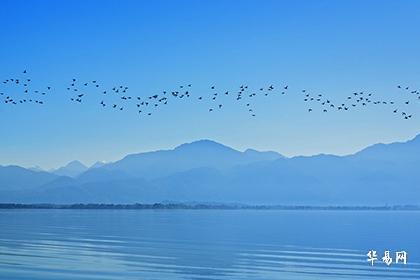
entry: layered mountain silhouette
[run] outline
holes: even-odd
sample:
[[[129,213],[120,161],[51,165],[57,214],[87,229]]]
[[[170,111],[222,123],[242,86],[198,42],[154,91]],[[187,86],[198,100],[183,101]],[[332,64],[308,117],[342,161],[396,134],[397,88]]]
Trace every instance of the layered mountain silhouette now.
[[[239,165],[244,165],[255,162],[278,159],[283,157],[281,155],[273,152],[259,152],[252,150],[248,150],[244,152],[240,152],[231,148],[210,140],[201,140],[195,142],[181,145],[172,150],[167,150],[129,155],[119,161],[105,165],[102,168],[107,170],[122,171],[132,176],[150,179],[158,178],[193,169],[205,167],[220,170],[224,170]]]
[[[55,170],[52,170],[51,172],[57,175],[63,176],[76,177],[89,169],[87,167],[79,161],[75,160],[76,161],[72,161],[66,165]]]
[[[209,202],[261,204],[309,205],[353,205],[420,204],[420,174],[417,170],[420,165],[420,135],[413,139],[403,143],[381,144],[374,145],[352,155],[346,156],[322,155],[287,158],[275,152],[261,152],[253,150],[239,151],[210,140],[202,140],[181,145],[172,150],[165,150],[129,155],[118,161],[105,164],[99,163],[89,168],[75,161],[53,172],[34,171],[14,166],[0,167],[0,202],[31,203],[149,203],[165,201],[190,202]]]

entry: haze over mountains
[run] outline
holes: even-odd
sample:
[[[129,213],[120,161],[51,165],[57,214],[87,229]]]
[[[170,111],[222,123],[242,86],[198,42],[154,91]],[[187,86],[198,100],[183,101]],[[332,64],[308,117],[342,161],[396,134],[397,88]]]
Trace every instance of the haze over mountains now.
[[[203,140],[181,145],[174,149],[128,155],[119,161],[105,164],[98,163],[89,168],[76,161],[51,172],[27,169],[15,166],[0,166],[0,202],[32,203],[150,203],[166,201],[189,202],[205,202],[300,205],[373,205],[396,204],[420,204],[418,193],[420,189],[420,135],[405,143],[379,144],[371,146],[353,155],[345,156],[321,155],[306,157],[286,158],[276,152],[261,152],[250,149],[242,152],[209,140]]]
[[[88,170],[88,168],[79,161],[76,160],[69,163],[65,166],[59,168],[55,170],[52,170],[51,172],[57,175],[64,176],[75,177],[79,175]]]

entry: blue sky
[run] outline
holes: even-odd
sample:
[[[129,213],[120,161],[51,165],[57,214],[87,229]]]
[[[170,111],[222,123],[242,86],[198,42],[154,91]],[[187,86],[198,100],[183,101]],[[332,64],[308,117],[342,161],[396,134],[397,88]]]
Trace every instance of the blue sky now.
[[[384,99],[399,101],[406,100],[396,88],[398,83],[419,89],[420,59],[420,1],[2,1],[0,16],[1,27],[0,76],[1,80],[21,75],[26,68],[35,86],[51,85],[54,89],[43,106],[0,106],[2,136],[0,140],[0,164],[37,165],[47,168],[58,166],[76,158],[89,165],[97,160],[113,161],[129,153],[166,148],[204,138],[212,139],[241,150],[248,148],[277,151],[288,156],[323,153],[348,154],[374,143],[407,140],[420,133],[420,101],[406,108],[415,115],[411,121],[404,121],[391,113],[389,107],[377,107],[345,113],[308,113],[300,92],[303,88],[312,93],[321,93],[335,100],[343,100],[354,91],[372,92]],[[278,87],[289,84],[288,96],[260,98],[253,104],[257,117],[251,118],[244,108],[233,101],[226,101],[224,109],[210,114],[207,106],[194,101],[174,102],[147,118],[140,118],[134,109],[117,112],[100,108],[98,94],[91,94],[82,105],[70,103],[65,89],[73,77],[84,81],[97,80],[104,86],[127,85],[132,96],[143,96],[177,88],[181,84],[191,83],[193,96],[210,94],[209,85],[216,85],[218,90],[233,90],[243,83],[255,88],[272,84]]]

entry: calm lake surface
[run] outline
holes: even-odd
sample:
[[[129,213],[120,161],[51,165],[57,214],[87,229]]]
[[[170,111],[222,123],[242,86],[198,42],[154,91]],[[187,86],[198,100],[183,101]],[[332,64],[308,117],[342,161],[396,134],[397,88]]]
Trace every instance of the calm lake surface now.
[[[0,210],[0,279],[28,279],[32,280],[65,279],[285,279],[420,279],[420,212],[400,211],[296,211],[261,210]],[[405,250],[408,254],[408,265],[395,264],[395,251]],[[373,267],[368,263],[366,253],[372,249],[378,252],[378,260]],[[390,250],[394,262],[388,267],[381,260],[385,249]]]

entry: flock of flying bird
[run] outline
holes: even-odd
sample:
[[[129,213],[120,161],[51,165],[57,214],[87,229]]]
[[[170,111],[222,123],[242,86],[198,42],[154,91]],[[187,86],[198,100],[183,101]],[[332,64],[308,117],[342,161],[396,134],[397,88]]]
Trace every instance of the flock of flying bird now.
[[[103,108],[110,108],[117,111],[122,111],[130,106],[136,108],[138,114],[149,116],[157,109],[168,104],[171,99],[195,99],[199,102],[209,101],[208,106],[208,112],[222,109],[224,105],[222,97],[231,97],[247,111],[252,117],[256,116],[253,106],[253,100],[258,97],[266,97],[270,95],[284,95],[289,93],[289,85],[282,85],[278,91],[273,85],[252,89],[243,84],[233,91],[221,91],[213,85],[209,86],[207,95],[192,95],[192,84],[180,85],[174,90],[163,91],[158,94],[144,96],[130,95],[128,86],[120,85],[105,89],[97,80],[83,81],[73,78],[65,88],[68,100],[78,104],[83,103],[84,99],[93,92],[101,96],[97,104]],[[384,105],[391,106],[390,112],[406,120],[411,119],[414,115],[406,111],[410,102],[420,101],[420,90],[412,90],[406,86],[397,85],[397,89],[405,94],[397,97],[406,99],[401,103],[390,100],[377,99],[374,94],[361,91],[353,93],[347,96],[344,102],[334,102],[322,94],[313,94],[304,89],[300,91],[301,98],[306,105],[307,112],[312,112],[317,109],[324,113],[334,111],[349,111],[356,107],[364,108],[370,105]],[[20,76],[3,80],[2,85],[5,89],[0,88],[0,96],[4,104],[15,105],[29,103],[41,105],[46,104],[45,97],[57,91],[50,85],[35,90],[32,86],[32,80],[25,69]]]

